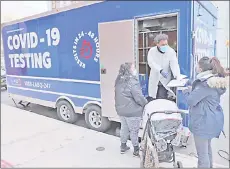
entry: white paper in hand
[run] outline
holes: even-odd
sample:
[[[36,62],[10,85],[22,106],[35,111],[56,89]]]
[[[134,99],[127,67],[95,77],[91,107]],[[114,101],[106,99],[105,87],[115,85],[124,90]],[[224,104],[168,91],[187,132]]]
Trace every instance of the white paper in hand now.
[[[182,80],[177,79],[176,80],[172,80],[166,85],[169,87],[184,87],[188,81],[190,79],[180,79]]]
[[[180,76],[178,78],[179,80],[187,78],[187,76],[182,74],[180,74]]]

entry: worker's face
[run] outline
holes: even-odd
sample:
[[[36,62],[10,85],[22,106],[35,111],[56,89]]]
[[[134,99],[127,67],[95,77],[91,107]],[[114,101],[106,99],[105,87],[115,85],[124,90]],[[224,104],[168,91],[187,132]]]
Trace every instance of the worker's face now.
[[[165,46],[169,45],[168,44],[168,41],[166,40],[162,40],[158,43],[158,47]]]
[[[158,48],[162,51],[161,52],[165,53],[167,50],[168,45],[168,41],[166,40],[162,40],[157,44]]]

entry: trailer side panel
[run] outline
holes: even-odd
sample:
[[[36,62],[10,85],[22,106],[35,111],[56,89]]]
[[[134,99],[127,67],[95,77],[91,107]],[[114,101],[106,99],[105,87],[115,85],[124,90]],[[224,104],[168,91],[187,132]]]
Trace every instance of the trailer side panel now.
[[[7,77],[8,89],[9,93],[52,102],[55,103],[60,96],[65,96],[71,99],[77,107],[82,107],[89,101],[101,102],[100,87],[100,63],[99,58],[100,54],[99,45],[99,38],[98,25],[99,23],[133,19],[136,17],[177,12],[179,13],[179,23],[178,56],[181,67],[181,74],[190,75],[190,55],[188,43],[188,38],[190,34],[190,29],[187,25],[190,23],[191,13],[187,12],[190,7],[190,1],[137,1],[133,2],[119,1],[107,1],[76,9],[73,9],[48,16],[3,27],[3,37]],[[114,117],[117,112],[112,112],[110,116]],[[118,51],[120,46],[114,46]],[[111,61],[116,58],[111,58]]]

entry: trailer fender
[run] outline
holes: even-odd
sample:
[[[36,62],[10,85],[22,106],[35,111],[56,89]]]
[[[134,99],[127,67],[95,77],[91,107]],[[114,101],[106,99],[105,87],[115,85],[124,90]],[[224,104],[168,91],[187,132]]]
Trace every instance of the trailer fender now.
[[[74,109],[75,113],[79,113],[82,114],[83,113],[83,109],[79,107],[77,107],[69,97],[64,96],[60,96],[56,101],[55,106],[56,109],[57,107],[57,103],[61,100],[65,100],[69,102]]]
[[[83,107],[83,114],[85,109],[86,110],[89,106],[96,105],[101,108],[101,103],[96,101],[90,101],[86,103]]]

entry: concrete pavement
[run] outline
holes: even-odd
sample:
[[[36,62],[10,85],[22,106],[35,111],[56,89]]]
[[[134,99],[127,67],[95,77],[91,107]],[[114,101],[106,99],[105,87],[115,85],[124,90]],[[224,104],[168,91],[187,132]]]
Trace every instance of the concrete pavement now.
[[[69,124],[23,110],[13,107],[1,104],[1,129],[2,133],[1,142],[1,158],[15,167],[91,167],[139,167],[139,158],[134,158],[131,151],[126,154],[122,155],[119,152],[119,144],[120,146],[119,138],[117,137]],[[177,154],[177,159],[183,162],[184,167],[195,167],[197,162],[196,158],[184,155]],[[98,146],[104,148],[104,151],[97,151]],[[168,163],[167,165],[162,165],[162,167],[171,167]],[[225,167],[221,165],[214,165],[217,167]]]

